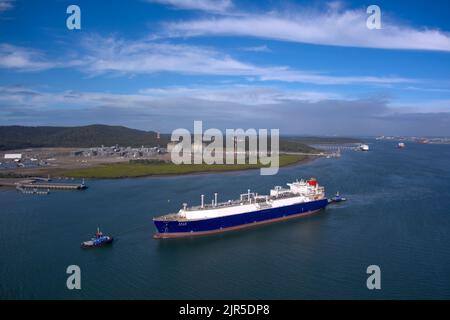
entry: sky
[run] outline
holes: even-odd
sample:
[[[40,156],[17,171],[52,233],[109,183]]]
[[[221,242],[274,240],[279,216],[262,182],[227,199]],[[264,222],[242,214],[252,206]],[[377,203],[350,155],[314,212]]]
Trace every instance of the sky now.
[[[149,0],[104,1],[100,0],[42,1],[0,0],[0,125],[39,125],[68,126],[101,123],[169,133],[176,128],[193,129],[193,120],[203,120],[203,128],[251,128],[280,129],[281,134],[376,136],[387,135],[450,136],[450,1],[362,0],[335,1]],[[81,30],[67,29],[67,6],[77,4],[81,11]],[[366,24],[369,5],[378,5],[381,11],[381,29],[369,29]]]

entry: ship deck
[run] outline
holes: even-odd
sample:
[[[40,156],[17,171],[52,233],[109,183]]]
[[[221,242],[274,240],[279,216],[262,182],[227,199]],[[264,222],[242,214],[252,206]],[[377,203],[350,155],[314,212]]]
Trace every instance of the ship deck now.
[[[240,200],[235,200],[226,202],[218,203],[217,205],[207,204],[203,206],[194,206],[188,207],[183,210],[187,211],[213,210],[219,209],[251,204],[259,204],[262,209],[271,207],[269,204],[265,205],[268,201],[270,201],[283,199],[297,197],[300,195],[291,192],[287,192],[277,196],[258,196],[254,198],[250,201],[246,199],[242,201]],[[160,221],[189,221],[191,220],[177,213],[171,213],[153,218],[153,220]]]
[[[170,213],[172,214],[168,214],[160,216],[153,218],[154,221],[188,221],[188,219],[177,213]]]

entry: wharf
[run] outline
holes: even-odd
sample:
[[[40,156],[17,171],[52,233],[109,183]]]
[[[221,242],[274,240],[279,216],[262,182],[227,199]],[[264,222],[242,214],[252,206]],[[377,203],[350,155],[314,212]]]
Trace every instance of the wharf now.
[[[0,187],[12,187],[18,190],[48,190],[83,190],[87,188],[84,182],[80,183],[68,183],[52,182],[48,179],[40,178],[31,178],[25,179],[0,179]]]
[[[83,184],[76,184],[56,183],[30,183],[26,184],[19,184],[20,187],[27,189],[45,189],[50,190],[48,189],[59,190],[81,190],[86,188],[87,187]]]

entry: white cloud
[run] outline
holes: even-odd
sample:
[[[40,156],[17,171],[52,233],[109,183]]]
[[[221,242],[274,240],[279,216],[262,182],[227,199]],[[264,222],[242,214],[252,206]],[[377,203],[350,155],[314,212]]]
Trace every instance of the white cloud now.
[[[103,38],[98,36],[93,36],[85,39],[83,46],[87,50],[88,54],[85,60],[88,62],[88,70],[95,73],[112,72],[141,74],[145,74],[161,72],[173,72],[187,74],[212,75],[244,75],[253,74],[256,67],[241,62],[234,59],[229,56],[208,48],[184,45],[157,43],[149,41],[128,41],[114,38],[114,37]]]
[[[432,88],[422,87],[424,88],[413,86],[409,86],[404,88],[405,90],[418,91],[427,92],[444,93],[450,93],[450,89],[446,88],[436,88],[430,87]]]
[[[252,77],[260,81],[273,81],[296,82],[319,84],[391,84],[416,82],[412,80],[399,77],[349,76],[333,76],[328,74],[308,72],[297,70],[284,66],[259,66],[237,60],[230,56],[209,48],[195,46],[153,42],[144,40],[130,41],[109,37],[105,38],[96,35],[86,37],[82,45],[87,52],[86,56],[82,59],[85,63],[84,70],[94,75],[109,72],[132,74],[149,74],[161,72],[169,72],[196,75]]]
[[[366,21],[368,16],[363,8],[356,10],[343,10],[337,1],[334,5],[329,5],[327,10],[321,12],[308,10],[286,13],[272,12],[265,14],[243,14],[238,17],[219,17],[166,24],[166,35],[171,37],[216,36],[242,36],[312,44],[352,47],[393,49],[450,51],[450,34],[436,29],[416,28],[400,24],[388,19],[386,15],[382,14],[382,30],[369,30],[366,26]]]
[[[427,100],[421,99],[420,101],[414,100],[416,101],[402,101],[390,103],[392,107],[396,108],[396,110],[403,110],[408,112],[419,113],[432,113],[449,112],[450,108],[450,99],[433,99]]]
[[[139,74],[153,74],[167,72],[181,74],[207,76],[223,76],[238,77],[255,81],[273,81],[307,83],[331,85],[361,84],[382,85],[418,82],[415,80],[392,76],[335,76],[323,73],[298,70],[283,66],[260,66],[238,60],[228,55],[210,48],[179,44],[161,43],[145,40],[130,41],[113,37],[102,37],[98,35],[84,36],[81,46],[82,50],[77,57],[69,59],[52,59],[40,51],[30,48],[20,47],[8,44],[0,44],[0,68],[22,71],[41,71],[54,68],[69,68],[74,67],[93,76],[109,73],[132,75]]]
[[[13,4],[14,0],[0,0],[0,12],[3,12],[9,10],[13,8]]]
[[[232,8],[233,5],[231,0],[146,0],[149,2],[154,3],[158,3],[168,5],[179,9],[196,10],[211,12],[218,12],[216,13],[224,12]]]
[[[37,90],[19,86],[11,86],[9,87],[0,87],[0,103],[3,105],[10,105],[22,107],[46,108],[71,108],[76,107],[78,108],[100,106],[119,107],[134,107],[141,106],[145,103],[156,100],[151,97],[139,94],[119,94],[103,92],[92,92],[70,91],[50,92]]]
[[[78,92],[74,91],[46,92],[18,86],[14,87],[0,87],[0,124],[49,125],[69,125],[92,124],[94,118],[104,123],[129,126],[148,130],[155,129],[168,133],[175,128],[190,126],[194,120],[202,119],[209,127],[226,128],[280,128],[283,134],[289,134],[390,135],[450,135],[450,112],[414,112],[412,108],[393,108],[389,101],[381,99],[353,100],[324,100],[314,101],[298,99],[279,101],[275,104],[264,104],[250,105],[237,102],[231,92],[211,92],[209,97],[205,97],[209,88],[164,88],[148,90],[135,94],[122,94],[102,92]],[[277,100],[279,96],[290,96],[291,92],[265,88],[245,88],[241,90],[253,91],[254,99],[262,101]],[[202,95],[206,100],[185,97]],[[222,102],[227,95],[231,97],[229,102]],[[179,94],[174,96],[172,92],[179,90]],[[324,117],[324,114],[332,114],[332,117]]]
[[[139,92],[150,97],[159,98],[185,98],[196,99],[205,101],[233,103],[247,105],[267,105],[284,103],[288,101],[307,101],[314,102],[324,100],[343,98],[339,94],[327,92],[296,90],[282,90],[277,88],[260,86],[238,85],[228,85],[226,86],[204,86],[182,87],[150,88],[142,90]]]
[[[263,46],[259,46],[249,47],[241,48],[241,50],[251,52],[271,52],[271,49],[266,45],[261,45]]]
[[[156,108],[160,112],[171,114],[171,110],[160,110],[162,106],[166,106],[175,103],[182,109],[189,110],[196,102],[203,106],[209,106],[211,113],[215,106],[239,106],[251,108],[259,107],[264,109],[288,104],[303,103],[322,103],[326,101],[338,101],[342,108],[346,102],[362,101],[353,96],[346,96],[333,92],[290,89],[285,89],[269,86],[261,86],[230,84],[232,85],[208,86],[181,86],[159,87],[142,89],[135,93],[118,93],[87,91],[77,91],[71,90],[50,92],[21,86],[0,86],[0,104],[4,106],[13,106],[24,108],[61,110],[66,109],[71,110],[81,108],[89,108],[96,107],[140,109]],[[435,99],[419,101],[389,100],[375,98],[371,100],[382,102],[392,108],[391,112],[399,114],[450,112],[450,99]]]
[[[16,46],[8,44],[0,44],[0,68],[13,69],[25,71],[38,71],[51,68],[55,66],[55,64],[46,60],[41,52],[33,49],[21,47]]]
[[[3,105],[32,106],[37,108],[56,107],[88,107],[97,106],[120,107],[128,107],[132,108],[155,105],[164,100],[194,100],[208,102],[219,102],[244,105],[249,106],[282,104],[291,101],[303,101],[314,102],[333,99],[344,99],[341,95],[328,92],[293,90],[285,90],[269,87],[242,85],[230,85],[226,86],[203,86],[148,88],[133,94],[125,94],[102,92],[84,92],[74,91],[46,92],[19,86],[0,87],[0,101]]]

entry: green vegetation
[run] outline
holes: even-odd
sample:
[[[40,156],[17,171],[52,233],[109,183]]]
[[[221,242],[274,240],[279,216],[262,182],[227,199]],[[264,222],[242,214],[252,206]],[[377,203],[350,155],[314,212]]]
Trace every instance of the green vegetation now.
[[[316,153],[319,151],[314,148],[307,145],[300,141],[293,139],[284,138],[280,138],[279,145],[279,150],[280,150],[284,152],[288,152],[309,153]]]
[[[121,126],[95,125],[72,127],[59,127],[41,126],[37,127],[15,126],[0,126],[0,150],[4,150],[47,147],[72,147],[79,148],[98,147],[102,145],[109,146],[118,145],[122,146],[139,147],[143,145],[149,147],[160,146],[165,147],[170,139],[170,134],[161,134],[158,140],[156,132],[132,129]],[[280,139],[280,151],[291,152],[310,153],[316,151],[308,145],[314,144],[331,144],[354,143],[361,143],[359,139],[336,137],[310,137],[282,136]],[[270,147],[270,137],[267,145]]]
[[[136,177],[159,175],[175,175],[195,173],[214,172],[232,171],[253,169],[257,169],[263,167],[261,164],[254,164],[212,165],[201,164],[201,165],[190,164],[182,165],[176,165],[172,163],[162,162],[145,164],[147,163],[141,163],[132,162],[128,163],[124,163],[108,164],[90,168],[70,170],[65,172],[64,175],[68,177],[79,178],[113,178]],[[307,156],[291,155],[280,155],[280,167],[291,165],[307,159]]]
[[[0,126],[0,150],[22,149],[27,148],[50,147],[80,147],[78,148],[97,147],[102,145],[109,146],[117,145],[136,147],[145,146],[152,147],[160,145],[165,147],[170,139],[169,135],[161,135],[158,141],[156,132],[136,130],[120,126],[96,125],[88,125],[90,126],[72,127],[50,127]]]
[[[167,161],[159,159],[139,159],[135,160],[129,160],[129,163],[132,164],[150,165],[150,164],[154,165],[159,164],[163,164],[167,163]]]

